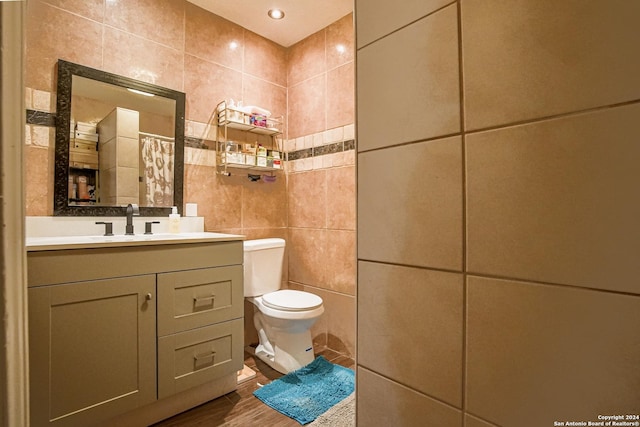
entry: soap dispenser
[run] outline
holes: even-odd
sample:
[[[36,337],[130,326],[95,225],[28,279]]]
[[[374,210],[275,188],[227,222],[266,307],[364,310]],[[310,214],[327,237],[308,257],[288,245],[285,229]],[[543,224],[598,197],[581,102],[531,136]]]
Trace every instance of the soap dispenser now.
[[[179,233],[180,231],[180,215],[177,210],[177,206],[173,206],[172,208],[172,212],[169,216],[169,232],[172,233]]]

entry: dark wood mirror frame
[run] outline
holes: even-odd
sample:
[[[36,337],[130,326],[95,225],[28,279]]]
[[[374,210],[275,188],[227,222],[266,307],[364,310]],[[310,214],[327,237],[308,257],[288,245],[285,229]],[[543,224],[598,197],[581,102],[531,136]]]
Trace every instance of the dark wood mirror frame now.
[[[175,120],[174,198],[174,205],[178,207],[178,211],[182,214],[183,196],[184,166],[185,97],[184,93],[159,86],[80,65],[62,60],[58,60],[57,69],[57,110],[55,138],[54,199],[54,216],[125,216],[126,207],[120,206],[101,206],[97,205],[73,206],[68,205],[68,188],[71,100],[72,79],[74,75],[127,88],[139,90],[175,100],[176,107]],[[146,207],[140,206],[140,216],[167,216],[171,211],[171,207]]]

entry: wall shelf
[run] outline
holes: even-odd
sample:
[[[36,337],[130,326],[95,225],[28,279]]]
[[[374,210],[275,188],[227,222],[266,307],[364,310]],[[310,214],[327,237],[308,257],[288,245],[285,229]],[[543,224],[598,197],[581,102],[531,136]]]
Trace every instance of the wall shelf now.
[[[227,101],[221,101],[216,108],[216,129],[217,173],[227,176],[231,175],[227,168],[241,169],[272,173],[283,170],[283,142],[284,128],[283,117],[274,118],[263,116],[257,113],[248,113],[229,106]],[[267,152],[262,155],[258,155],[258,137],[263,137],[261,147]],[[241,138],[230,139],[230,131],[236,131],[235,137],[242,133]],[[280,167],[272,167],[273,164],[280,164]],[[251,150],[245,150],[248,145]]]

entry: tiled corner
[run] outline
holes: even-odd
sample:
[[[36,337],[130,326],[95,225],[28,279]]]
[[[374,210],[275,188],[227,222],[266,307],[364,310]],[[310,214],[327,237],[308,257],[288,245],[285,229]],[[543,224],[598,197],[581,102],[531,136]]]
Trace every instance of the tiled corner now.
[[[326,173],[326,186],[327,190],[326,209],[327,213],[326,217],[327,221],[327,227],[332,229],[355,230],[355,223],[356,215],[355,204],[356,200],[355,185],[355,166],[328,169]],[[318,157],[322,161],[324,156]]]
[[[356,375],[357,422],[359,426],[427,426],[450,427],[462,427],[462,413],[458,410],[426,396],[359,366]]]
[[[288,93],[289,110],[288,119],[288,125],[289,137],[298,137],[304,135],[312,134],[326,129],[326,119],[325,115],[326,95],[325,75],[323,74],[306,80],[303,84],[298,84],[294,86],[289,86]]]
[[[582,289],[469,276],[467,291],[467,332],[466,407],[469,412],[502,426],[536,427],[549,425],[558,420],[596,420],[599,414],[609,413],[614,407],[616,414],[636,413],[640,395],[637,385],[640,381],[637,363],[640,358],[640,322],[639,297]]]
[[[358,364],[423,393],[458,407],[462,407],[462,370],[461,366],[463,339],[463,276],[459,274],[360,261],[358,265],[359,282],[358,293]],[[420,351],[407,351],[407,345],[412,349]]]
[[[460,271],[462,267],[462,150],[460,136],[363,153],[358,156],[358,254],[360,259],[439,268]]]
[[[322,228],[326,227],[326,202],[327,198],[326,183],[326,171],[311,171],[303,173],[293,174],[288,177],[289,182],[287,192],[289,215],[289,226],[292,227]]]
[[[355,112],[354,108],[355,102],[355,77],[354,62],[350,62],[333,70],[327,71],[327,128],[333,128],[354,123],[355,117]]]
[[[636,25],[639,13],[637,3],[633,1],[601,2],[564,1],[560,6],[557,2],[464,0],[461,4],[463,36],[462,44],[464,76],[465,128],[476,129],[511,123],[633,100],[640,98],[640,58],[628,53],[637,50],[637,41],[640,37],[640,26]]]
[[[355,52],[354,47],[354,17],[352,12],[327,27],[326,30],[326,45],[327,69],[329,70],[353,61]]]
[[[326,71],[326,56],[325,49],[326,39],[325,30],[323,29],[288,48],[287,85],[290,87],[297,85],[305,81]]]
[[[323,297],[326,311],[324,313],[327,318],[327,347],[341,354],[353,357],[356,355],[356,320],[355,316],[356,310],[356,300],[354,296],[331,292],[327,292]]]
[[[326,267],[324,263],[324,256],[326,248],[326,230],[318,229],[308,229],[290,228],[288,245],[289,251],[289,280],[303,284],[319,287],[326,287]]]
[[[326,270],[326,281],[323,287],[327,288],[340,293],[354,296],[356,288],[356,252],[355,248],[356,238],[355,231],[335,230],[326,230],[326,246],[324,256],[324,267]],[[353,315],[356,311],[351,311],[349,315]]]
[[[244,72],[259,78],[273,83],[283,87],[287,87],[287,70],[286,66],[287,62],[287,49],[250,31],[246,30],[244,32],[245,47],[244,52]]]
[[[637,256],[640,251],[640,203],[630,201],[631,194],[636,194],[640,173],[636,161],[640,156],[640,147],[635,137],[640,131],[640,104],[634,104],[595,112],[468,135],[466,139],[467,171],[467,247],[469,271],[507,277],[604,289],[640,294],[637,278],[640,274]]]
[[[308,286],[293,282],[289,282],[289,288],[300,290],[314,294],[322,298],[325,311],[321,317],[312,328],[312,335],[314,339],[314,345],[319,346],[326,346],[339,353],[350,357],[354,357],[356,353],[355,343],[356,339],[356,320],[354,315],[356,302],[354,296],[343,294],[312,286]]]
[[[454,4],[414,23],[383,39],[358,51],[357,84],[358,108],[357,115],[359,147],[360,151],[453,134],[460,131],[460,101],[458,55],[458,31],[457,10]]]

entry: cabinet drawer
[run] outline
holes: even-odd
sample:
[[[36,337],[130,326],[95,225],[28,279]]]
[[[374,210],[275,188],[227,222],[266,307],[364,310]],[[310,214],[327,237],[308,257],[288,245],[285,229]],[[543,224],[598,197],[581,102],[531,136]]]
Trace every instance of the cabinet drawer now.
[[[241,369],[243,365],[243,319],[237,319],[197,329],[170,335],[158,338],[158,398],[160,399],[221,377]]]
[[[243,301],[244,295],[242,278],[243,272],[241,265],[203,269],[161,274],[158,275],[158,337],[192,329],[223,321],[243,317]]]

